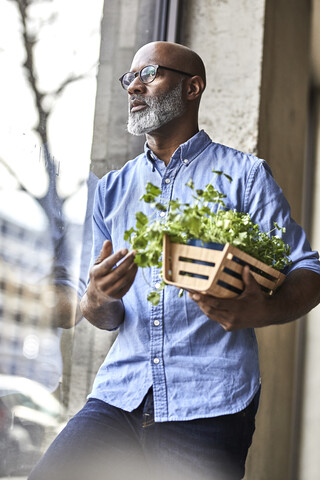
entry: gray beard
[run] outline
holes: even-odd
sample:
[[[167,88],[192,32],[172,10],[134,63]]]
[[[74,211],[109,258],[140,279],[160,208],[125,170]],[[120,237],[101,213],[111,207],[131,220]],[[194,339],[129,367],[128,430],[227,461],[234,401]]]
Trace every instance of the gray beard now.
[[[129,110],[127,128],[128,132],[137,136],[152,132],[176,118],[181,116],[185,112],[185,107],[182,101],[182,80],[176,87],[169,92],[155,97],[145,97],[138,94],[134,96],[135,99],[140,100],[146,103],[147,107],[141,111],[130,113],[130,103],[129,105]]]

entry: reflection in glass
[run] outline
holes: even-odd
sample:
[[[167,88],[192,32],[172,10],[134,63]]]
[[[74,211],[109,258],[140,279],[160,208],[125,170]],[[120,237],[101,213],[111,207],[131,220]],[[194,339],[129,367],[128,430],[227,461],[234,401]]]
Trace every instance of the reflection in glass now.
[[[0,66],[2,74],[0,129],[2,133],[0,146],[0,476],[26,474],[64,423],[64,409],[60,404],[68,405],[68,396],[62,394],[61,383],[64,368],[61,347],[62,328],[71,328],[80,318],[77,308],[78,297],[84,292],[90,254],[92,201],[97,178],[89,172],[97,66],[100,40],[100,22],[103,1],[87,2],[52,0],[4,0],[1,4],[0,27]],[[66,348],[72,351],[72,343]]]

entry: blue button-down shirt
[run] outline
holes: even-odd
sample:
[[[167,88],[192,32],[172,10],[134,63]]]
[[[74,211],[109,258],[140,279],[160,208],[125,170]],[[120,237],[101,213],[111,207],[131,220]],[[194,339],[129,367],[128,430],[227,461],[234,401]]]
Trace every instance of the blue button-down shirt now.
[[[259,388],[260,381],[257,344],[253,329],[247,329],[226,333],[221,326],[205,316],[197,305],[185,294],[182,299],[178,297],[178,289],[168,285],[161,294],[161,302],[154,307],[145,299],[150,288],[146,281],[154,288],[161,279],[161,271],[156,268],[138,270],[134,284],[124,298],[125,318],[119,329],[118,336],[96,377],[91,396],[100,399],[130,412],[139,405],[149,388],[153,386],[156,421],[188,420],[234,413],[244,409],[250,402]],[[185,185],[191,177],[197,188],[204,188],[210,181],[222,192],[227,195],[225,202],[227,207],[249,213],[255,223],[259,224],[263,231],[271,231],[274,221],[287,228],[284,240],[292,246],[292,270],[296,268],[308,268],[320,274],[320,265],[317,253],[311,251],[303,230],[291,219],[289,206],[281,190],[274,180],[267,164],[261,159],[212,142],[205,132],[201,131],[175,151],[167,167],[162,161],[156,158],[146,145],[144,153],[128,163],[119,171],[112,171],[100,180],[97,188],[94,211],[94,237],[93,260],[97,257],[105,239],[112,239],[114,251],[127,246],[123,240],[124,232],[135,224],[135,213],[142,210],[147,216],[164,214],[152,211],[149,205],[139,200],[145,189],[147,183],[151,182],[161,188],[161,198],[164,203],[177,198],[184,202],[191,202],[191,191]],[[231,184],[225,177],[214,175],[211,169],[220,170],[234,178]]]

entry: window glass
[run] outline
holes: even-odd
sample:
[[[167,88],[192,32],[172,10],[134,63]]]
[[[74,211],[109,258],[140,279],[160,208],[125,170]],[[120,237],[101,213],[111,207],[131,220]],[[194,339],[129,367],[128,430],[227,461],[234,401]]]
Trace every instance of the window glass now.
[[[65,381],[69,385],[70,375],[64,379],[64,355],[72,353],[73,335],[69,336],[67,343],[62,343],[64,328],[74,324],[78,294],[87,208],[88,190],[92,194],[96,184],[95,177],[89,173],[100,45],[103,1],[51,0],[3,0],[1,4],[0,27],[0,69],[2,73],[0,96],[1,109],[0,116],[1,141],[0,150],[0,451],[0,478],[16,476],[25,478],[46,447],[63,427],[68,415]],[[88,265],[91,245],[86,250],[83,273]],[[85,285],[87,272],[81,274]]]
[[[72,415],[84,404],[98,369],[114,340],[115,333],[100,332],[80,317],[77,305],[86,285],[91,248],[91,216],[94,193],[98,178],[109,170],[118,168],[141,151],[144,139],[125,134],[127,117],[127,96],[121,89],[118,78],[129,69],[133,54],[141,45],[155,39],[154,21],[160,13],[156,3],[148,0],[100,0],[79,2],[75,0],[2,0],[0,20],[0,67],[2,74],[0,125],[2,140],[0,146],[0,470],[0,478],[26,477],[43,452]]]

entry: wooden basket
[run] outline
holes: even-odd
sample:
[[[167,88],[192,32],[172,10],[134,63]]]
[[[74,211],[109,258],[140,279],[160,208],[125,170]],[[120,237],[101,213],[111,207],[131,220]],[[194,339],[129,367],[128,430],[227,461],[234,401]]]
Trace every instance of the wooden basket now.
[[[172,285],[189,290],[196,291],[212,295],[218,297],[232,297],[236,296],[242,292],[244,288],[242,277],[242,272],[244,265],[249,265],[252,274],[263,290],[271,294],[281,285],[285,278],[284,274],[236,248],[228,243],[224,245],[223,250],[219,250],[182,244],[171,243],[169,237],[165,235],[163,241],[163,276],[164,280],[167,284]]]

